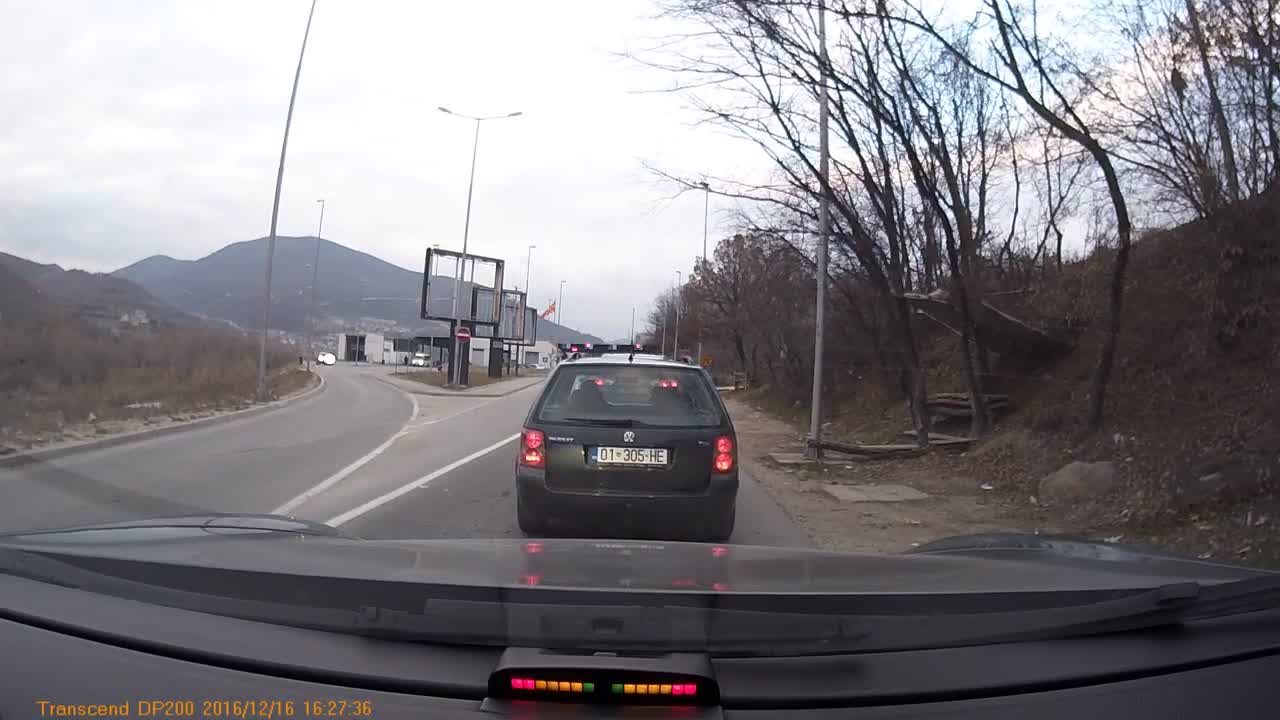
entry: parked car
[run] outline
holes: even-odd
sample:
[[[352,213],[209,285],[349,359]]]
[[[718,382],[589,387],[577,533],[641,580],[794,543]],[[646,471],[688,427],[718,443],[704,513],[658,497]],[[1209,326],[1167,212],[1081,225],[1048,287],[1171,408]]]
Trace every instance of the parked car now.
[[[415,367],[427,367],[430,363],[429,357],[424,353],[415,353],[411,359],[410,364]]]

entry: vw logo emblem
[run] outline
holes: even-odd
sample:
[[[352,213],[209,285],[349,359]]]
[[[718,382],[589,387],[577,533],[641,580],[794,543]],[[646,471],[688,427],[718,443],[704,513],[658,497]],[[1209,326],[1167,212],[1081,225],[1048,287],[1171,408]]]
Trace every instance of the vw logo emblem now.
[[[623,441],[627,443],[633,443],[635,439],[635,433],[631,431],[626,431],[623,435]]]

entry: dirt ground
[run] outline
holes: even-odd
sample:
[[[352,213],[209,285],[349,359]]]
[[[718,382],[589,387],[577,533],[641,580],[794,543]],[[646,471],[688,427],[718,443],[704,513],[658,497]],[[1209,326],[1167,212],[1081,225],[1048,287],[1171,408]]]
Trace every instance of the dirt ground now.
[[[802,450],[804,435],[796,428],[729,394],[726,400],[738,434],[744,468],[808,534],[818,548],[862,553],[897,553],[926,542],[948,536],[991,531],[1051,531],[1047,528],[1028,526],[1028,514],[965,472],[965,460],[958,455],[936,454],[927,457],[882,461],[845,461],[829,464],[782,465],[768,456],[775,451]],[[929,496],[925,499],[890,502],[851,502],[837,499],[823,489],[826,485],[905,485]]]

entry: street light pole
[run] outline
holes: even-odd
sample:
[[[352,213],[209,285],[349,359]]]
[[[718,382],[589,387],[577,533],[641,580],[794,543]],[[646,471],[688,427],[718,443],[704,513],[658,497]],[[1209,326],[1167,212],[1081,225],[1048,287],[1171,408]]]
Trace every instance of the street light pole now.
[[[562,314],[563,290],[566,280],[560,280],[559,297],[557,301],[556,310],[557,324],[562,326]]]
[[[462,279],[466,263],[468,250],[470,216],[472,204],[476,164],[481,123],[486,120],[516,117],[523,114],[519,111],[497,116],[472,116],[454,112],[440,105],[438,111],[475,121],[475,128],[464,224],[464,239],[462,256],[457,266],[452,295],[452,316],[459,325],[462,321],[458,307]],[[461,356],[461,348],[455,333],[454,340],[454,384],[461,384],[462,361]],[[474,280],[474,263],[472,280]]]
[[[291,92],[276,181],[267,250],[263,303],[263,323],[260,340],[256,389],[256,396],[259,401],[267,401],[268,391],[266,373],[266,357],[270,318],[273,262],[276,240],[278,215],[289,133],[306,46],[317,0],[312,0]]]
[[[633,306],[631,314],[630,341],[633,346],[636,344],[635,325],[635,316],[636,308]]]
[[[818,26],[820,53],[820,105],[819,109],[820,145],[820,176],[821,190],[816,267],[816,289],[814,359],[808,456],[821,460],[822,418],[822,402],[824,367],[824,344],[828,242],[831,221],[830,212],[829,167],[830,163],[829,140],[829,114],[827,88],[827,70],[829,61],[826,42],[825,6],[823,0],[818,1]]]
[[[675,320],[673,342],[673,359],[679,360],[679,344],[678,346],[680,316],[682,271],[676,270],[677,280],[675,294]]]
[[[313,338],[315,329],[317,294],[316,288],[318,277],[318,270],[325,206],[325,199],[319,199],[315,202],[320,203],[320,214],[315,246],[314,257],[312,265],[313,273],[311,286],[310,309],[310,316],[308,325],[306,370],[310,372],[313,349]]]

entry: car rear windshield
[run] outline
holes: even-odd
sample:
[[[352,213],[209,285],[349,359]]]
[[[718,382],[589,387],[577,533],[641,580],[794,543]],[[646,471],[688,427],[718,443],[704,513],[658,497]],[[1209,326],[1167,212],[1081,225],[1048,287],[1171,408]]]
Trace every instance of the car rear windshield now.
[[[634,365],[588,365],[570,367],[562,366],[543,395],[536,418],[548,422],[598,422],[602,424],[633,424],[667,427],[714,427],[723,424],[721,406],[707,377],[699,369]]]

